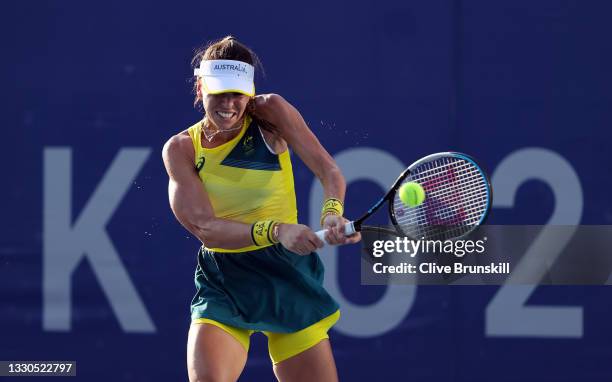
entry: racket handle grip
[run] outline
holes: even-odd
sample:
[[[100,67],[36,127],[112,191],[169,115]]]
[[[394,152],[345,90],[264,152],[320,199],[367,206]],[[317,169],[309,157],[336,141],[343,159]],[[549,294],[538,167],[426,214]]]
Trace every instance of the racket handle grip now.
[[[354,222],[350,222],[346,223],[344,227],[344,231],[345,236],[349,236],[355,233],[356,233],[355,227],[354,226]],[[326,244],[328,244],[325,239],[325,234],[328,230],[327,229],[323,229],[323,230],[316,231],[315,233],[319,239],[323,241]]]

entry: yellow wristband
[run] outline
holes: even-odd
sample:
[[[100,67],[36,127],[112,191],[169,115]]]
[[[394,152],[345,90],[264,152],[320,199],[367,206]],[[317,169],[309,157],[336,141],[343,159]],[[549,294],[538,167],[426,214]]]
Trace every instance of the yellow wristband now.
[[[324,218],[328,215],[332,214],[342,216],[344,211],[343,203],[339,199],[335,198],[329,198],[325,200],[322,207],[320,224],[323,225]]]
[[[278,242],[277,238],[273,236],[274,227],[279,223],[273,220],[262,220],[254,223],[251,228],[251,236],[254,244],[258,246],[262,246],[270,244],[274,244]]]

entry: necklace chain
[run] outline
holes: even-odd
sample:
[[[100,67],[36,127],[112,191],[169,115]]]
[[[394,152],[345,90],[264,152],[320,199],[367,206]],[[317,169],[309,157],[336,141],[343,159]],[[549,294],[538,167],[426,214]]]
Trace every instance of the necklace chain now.
[[[201,123],[201,127],[205,137],[210,143],[214,137],[218,134],[222,132],[229,132],[241,129],[244,123],[244,119],[235,127],[229,129],[221,130],[212,124],[209,124],[215,127],[207,126],[209,125],[207,117],[205,116]]]

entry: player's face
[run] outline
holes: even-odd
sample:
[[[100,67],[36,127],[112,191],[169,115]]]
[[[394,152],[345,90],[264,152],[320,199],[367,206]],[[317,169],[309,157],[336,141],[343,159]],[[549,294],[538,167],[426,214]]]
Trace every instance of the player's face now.
[[[215,126],[221,130],[227,130],[235,127],[240,123],[248,104],[250,98],[244,94],[238,93],[224,93],[220,94],[203,94],[203,104],[207,117]]]

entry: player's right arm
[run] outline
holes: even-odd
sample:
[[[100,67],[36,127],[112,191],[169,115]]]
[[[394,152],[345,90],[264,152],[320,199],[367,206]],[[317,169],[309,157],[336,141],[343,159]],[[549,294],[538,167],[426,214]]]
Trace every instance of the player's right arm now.
[[[251,233],[251,225],[231,220],[216,217],[209,198],[195,169],[195,154],[191,138],[185,131],[169,139],[164,146],[162,155],[169,178],[169,200],[171,208],[178,221],[208,248],[214,248],[237,249],[253,245]],[[309,254],[317,248],[322,246],[322,242],[312,234],[306,225],[280,224],[278,239],[284,247],[293,252],[304,255]]]
[[[194,148],[190,137],[185,131],[169,139],[164,146],[162,155],[169,178],[169,185],[168,189],[170,206],[177,219],[185,228],[199,239],[206,247],[217,248],[236,249],[252,245],[251,232],[251,225],[225,219],[220,219],[215,216],[210,200],[196,171],[194,163]]]

